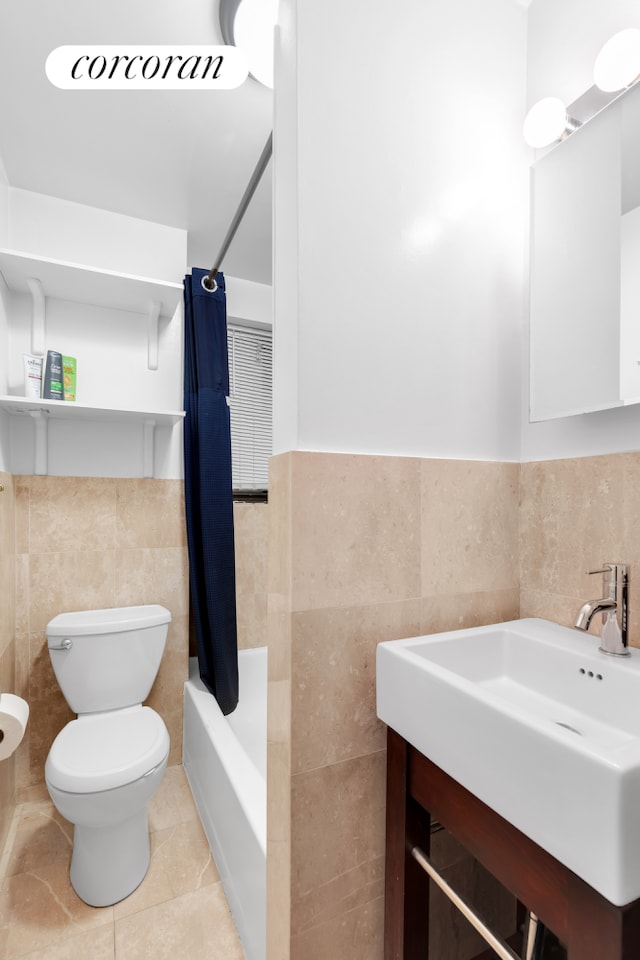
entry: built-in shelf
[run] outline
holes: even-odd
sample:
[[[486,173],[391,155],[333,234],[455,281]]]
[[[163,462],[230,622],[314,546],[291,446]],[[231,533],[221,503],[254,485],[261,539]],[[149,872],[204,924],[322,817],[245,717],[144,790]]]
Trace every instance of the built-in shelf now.
[[[31,315],[31,353],[40,356],[45,355],[46,337],[47,299],[55,299],[137,314],[147,325],[147,347],[144,360],[148,370],[158,370],[160,326],[161,320],[171,321],[183,296],[183,284],[127,274],[40,256],[14,250],[0,248],[0,273],[10,291],[20,294],[30,294],[33,301]],[[2,396],[0,400],[0,410],[14,416],[30,417],[34,424],[35,473],[40,475],[48,473],[48,426],[51,420],[139,423],[142,427],[144,466],[144,477],[154,476],[155,429],[159,426],[173,426],[183,419],[184,411],[130,409],[125,407],[94,406],[73,402],[31,399],[19,396]],[[109,334],[106,327],[96,331],[96,339]]]
[[[29,280],[34,278],[40,281],[47,297],[89,304],[141,314],[148,317],[151,304],[160,303],[160,317],[172,317],[175,310],[183,295],[183,284],[146,278],[37,256],[12,250],[0,249],[0,272],[10,290],[21,293],[30,293]]]
[[[55,419],[72,419],[116,422],[121,421],[154,422],[158,425],[174,425],[184,418],[184,411],[165,411],[99,407],[73,402],[54,400],[42,400],[11,396],[0,396],[0,409],[12,415],[41,415]]]
[[[30,416],[35,424],[35,444],[34,459],[36,475],[46,475],[48,471],[48,424],[51,419],[76,421],[80,420],[98,422],[132,422],[141,424],[143,428],[143,477],[154,477],[155,428],[159,426],[173,426],[182,420],[185,415],[184,411],[154,411],[134,409],[96,407],[78,403],[53,400],[42,400],[11,396],[0,396],[0,410],[14,416]]]

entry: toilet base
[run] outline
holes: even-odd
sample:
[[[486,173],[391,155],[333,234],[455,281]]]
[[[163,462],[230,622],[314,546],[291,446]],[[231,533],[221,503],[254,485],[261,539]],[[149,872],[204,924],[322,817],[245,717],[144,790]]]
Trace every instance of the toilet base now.
[[[150,843],[146,807],[124,822],[106,826],[75,825],[70,874],[71,883],[78,896],[86,903],[95,907],[102,907],[114,904],[130,895],[144,879],[150,863]]]

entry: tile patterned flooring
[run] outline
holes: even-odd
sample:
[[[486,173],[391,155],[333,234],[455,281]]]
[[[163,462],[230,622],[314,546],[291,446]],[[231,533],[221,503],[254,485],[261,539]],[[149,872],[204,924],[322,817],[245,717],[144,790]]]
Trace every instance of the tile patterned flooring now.
[[[90,908],[77,897],[68,880],[73,827],[59,815],[49,800],[33,801],[19,805],[0,864],[0,960],[174,960],[181,957],[191,960],[244,960],[244,956],[209,847],[182,766],[170,766],[149,808],[152,859],[149,870],[141,886],[125,900],[106,908]]]

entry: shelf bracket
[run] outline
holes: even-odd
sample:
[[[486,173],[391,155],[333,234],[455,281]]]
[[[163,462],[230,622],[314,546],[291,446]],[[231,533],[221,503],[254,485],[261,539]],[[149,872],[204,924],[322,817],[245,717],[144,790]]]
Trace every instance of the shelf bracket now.
[[[159,319],[161,307],[161,303],[157,301],[153,301],[150,306],[149,311],[148,334],[148,370],[158,370],[159,340]]]
[[[154,420],[145,420],[143,426],[143,478],[154,478],[155,452],[155,430],[156,424]]]
[[[32,298],[31,346],[31,353],[36,356],[44,356],[45,350],[45,328],[46,306],[45,295],[41,281],[38,278],[28,277],[27,282]]]
[[[34,474],[38,476],[43,476],[47,475],[48,469],[48,415],[42,410],[30,410],[29,413],[35,424],[35,453]]]

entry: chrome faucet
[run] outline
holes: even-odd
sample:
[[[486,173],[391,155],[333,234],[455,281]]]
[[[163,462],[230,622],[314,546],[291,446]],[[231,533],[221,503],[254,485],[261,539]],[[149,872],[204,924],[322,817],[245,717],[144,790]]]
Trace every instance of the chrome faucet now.
[[[617,656],[629,656],[627,630],[628,580],[628,567],[624,564],[604,562],[603,569],[586,572],[590,574],[603,573],[603,595],[601,599],[586,602],[579,610],[574,627],[587,632],[594,616],[598,613],[602,613],[602,635],[599,649],[604,653]]]

